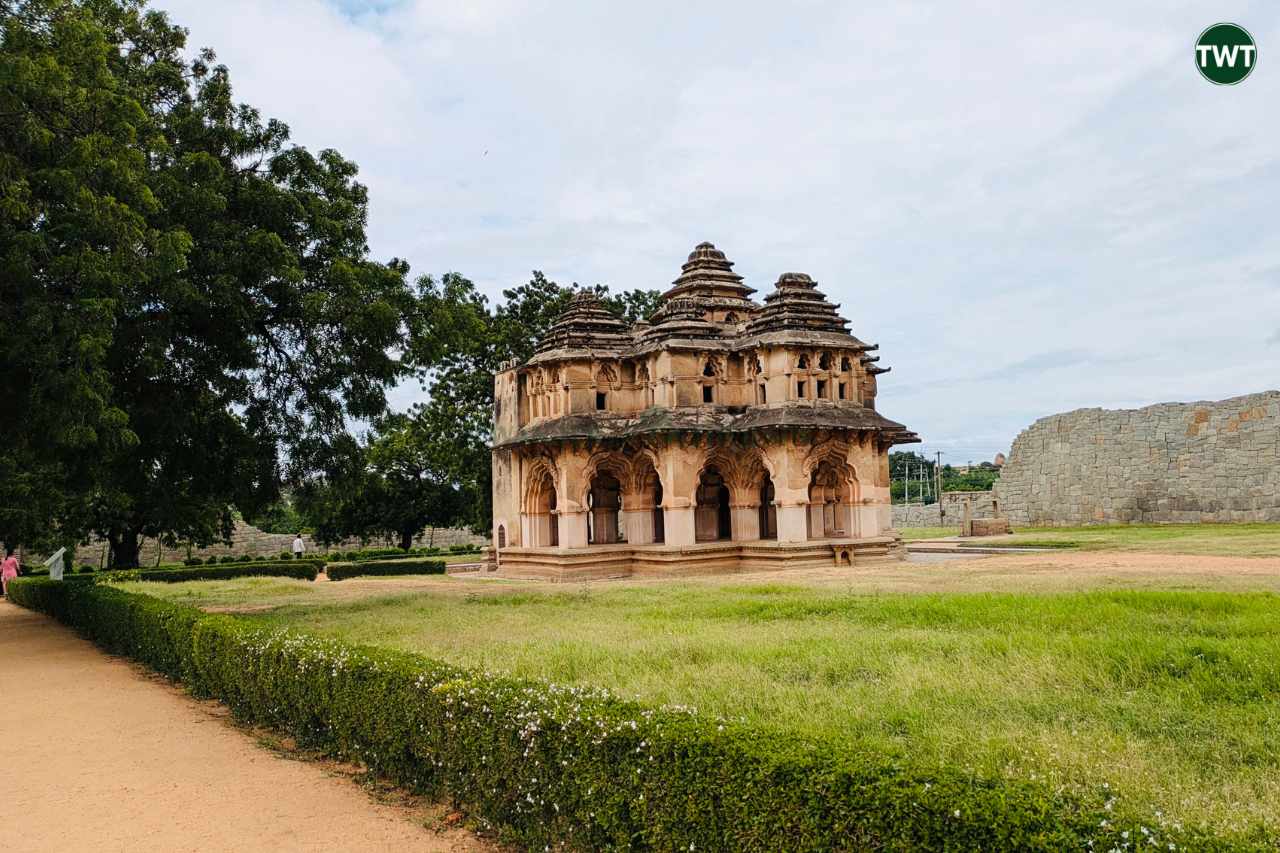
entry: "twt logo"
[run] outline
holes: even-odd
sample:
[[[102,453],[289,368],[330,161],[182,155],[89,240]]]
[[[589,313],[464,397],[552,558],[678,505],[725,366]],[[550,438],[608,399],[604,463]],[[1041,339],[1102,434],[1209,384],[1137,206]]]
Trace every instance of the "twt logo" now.
[[[1201,75],[1211,82],[1221,85],[1233,85],[1245,79],[1252,71],[1257,62],[1257,49],[1253,38],[1244,28],[1232,23],[1218,23],[1208,28],[1199,36],[1195,48],[1196,65]]]

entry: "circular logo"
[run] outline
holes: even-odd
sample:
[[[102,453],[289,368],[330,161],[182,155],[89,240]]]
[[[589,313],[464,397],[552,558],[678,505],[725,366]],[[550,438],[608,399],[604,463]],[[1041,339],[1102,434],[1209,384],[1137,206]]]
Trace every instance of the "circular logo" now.
[[[1195,64],[1201,75],[1210,82],[1220,85],[1233,85],[1245,79],[1257,64],[1257,48],[1252,36],[1241,26],[1231,23],[1217,23],[1204,30],[1198,38],[1195,48]]]

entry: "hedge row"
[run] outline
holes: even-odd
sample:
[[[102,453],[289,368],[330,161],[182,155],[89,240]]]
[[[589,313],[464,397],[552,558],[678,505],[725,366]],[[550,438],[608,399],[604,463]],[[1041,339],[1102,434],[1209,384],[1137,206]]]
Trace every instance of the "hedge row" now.
[[[299,561],[292,560],[281,562],[258,562],[184,568],[163,568],[117,570],[106,573],[109,580],[135,580],[169,582],[179,582],[203,580],[222,580],[243,577],[269,576],[274,577],[288,577],[306,580],[314,580],[323,566],[322,562],[303,560]]]
[[[32,579],[15,582],[14,601],[68,622],[110,652],[128,655],[186,683],[196,694],[221,699],[246,721],[277,727],[308,747],[364,763],[373,771],[419,792],[449,796],[529,848],[704,850],[1016,850],[1200,849],[1254,849],[1263,843],[1137,820],[1102,798],[1067,796],[1035,781],[982,779],[956,771],[923,772],[885,763],[875,754],[851,754],[674,709],[654,709],[616,699],[603,691],[526,682],[453,667],[408,653],[362,647],[272,629],[109,587]]]
[[[326,568],[326,574],[330,581],[338,581],[348,578],[360,576],[375,576],[443,574],[447,571],[444,561],[404,558],[394,560],[329,563]]]

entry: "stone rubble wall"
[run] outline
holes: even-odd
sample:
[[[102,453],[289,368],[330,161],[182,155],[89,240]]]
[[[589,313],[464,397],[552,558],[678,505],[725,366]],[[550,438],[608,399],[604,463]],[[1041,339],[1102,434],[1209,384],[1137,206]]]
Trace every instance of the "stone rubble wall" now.
[[[1268,391],[1215,402],[1167,403],[1134,410],[1083,409],[1039,419],[1016,438],[995,490],[1005,513],[1015,525],[1055,526],[1118,523],[1280,522],[1280,391]]]
[[[205,559],[211,556],[274,556],[291,551],[294,534],[275,534],[265,532],[241,520],[236,521],[230,546],[219,544],[205,548],[192,548],[189,553],[185,544],[170,548],[160,546],[156,540],[145,540],[141,548],[141,562],[144,566],[155,564],[159,553],[159,561],[165,563],[180,562],[190,556]],[[446,547],[457,544],[488,546],[489,539],[461,529],[435,529],[426,531],[414,540],[414,547]],[[318,554],[326,551],[351,550],[365,548],[393,547],[397,544],[395,540],[378,538],[363,542],[357,539],[346,540],[327,548],[314,541],[310,534],[303,534],[307,554]],[[103,540],[81,544],[77,549],[73,565],[89,564],[96,567],[104,564],[108,547]],[[30,563],[35,558],[27,558]]]
[[[892,506],[892,519],[894,528],[915,527],[951,527],[960,528],[963,516],[963,505],[966,499],[971,502],[972,517],[986,519],[994,517],[997,509],[993,503],[993,493],[989,491],[949,491],[942,493],[942,500],[938,503],[928,505],[910,504],[896,504]],[[945,520],[942,512],[945,508]]]

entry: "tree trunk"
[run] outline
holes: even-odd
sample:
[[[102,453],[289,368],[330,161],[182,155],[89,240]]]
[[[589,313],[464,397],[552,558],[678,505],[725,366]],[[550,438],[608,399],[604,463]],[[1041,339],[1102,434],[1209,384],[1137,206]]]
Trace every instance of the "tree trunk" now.
[[[400,531],[400,538],[399,547],[403,550],[407,551],[412,547],[414,531]]]
[[[108,560],[108,566],[112,568],[137,568],[140,564],[140,550],[139,533],[135,531],[121,531],[108,534],[110,553]]]

